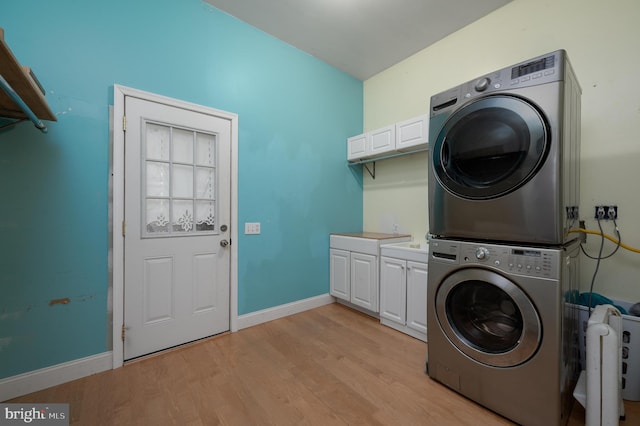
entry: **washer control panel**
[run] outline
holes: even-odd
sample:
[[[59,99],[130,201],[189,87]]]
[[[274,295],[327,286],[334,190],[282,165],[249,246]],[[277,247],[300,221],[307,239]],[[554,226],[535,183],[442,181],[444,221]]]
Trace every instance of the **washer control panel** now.
[[[548,249],[529,247],[489,244],[432,239],[430,243],[430,261],[444,262],[462,265],[482,265],[500,270],[506,273],[541,277],[546,278],[559,278],[562,249]]]

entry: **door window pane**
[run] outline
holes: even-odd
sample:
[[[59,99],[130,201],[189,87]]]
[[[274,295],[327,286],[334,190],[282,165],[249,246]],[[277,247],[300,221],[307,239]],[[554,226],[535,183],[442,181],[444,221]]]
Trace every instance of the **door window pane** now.
[[[175,232],[189,232],[193,230],[193,201],[173,201],[172,206],[173,219],[172,222],[172,230]]]
[[[205,199],[212,200],[214,197],[214,169],[198,167],[197,169],[196,186],[196,198],[201,199]]]
[[[170,216],[169,209],[169,204],[167,200],[161,199],[147,199],[146,204],[146,232],[155,234],[160,233],[166,233],[170,231],[168,225]]]
[[[173,128],[172,131],[173,153],[172,161],[182,163],[193,163],[193,141],[194,135],[192,131],[188,131],[186,130]]]
[[[169,165],[165,163],[154,162],[148,161],[146,166],[146,181],[147,197],[169,197]]]
[[[216,190],[216,135],[208,134],[189,129],[177,128],[162,124],[146,122],[143,150],[146,154],[142,160],[143,168],[142,175],[143,237],[174,236],[184,236],[216,232],[215,221],[217,205],[215,198]]]
[[[158,124],[148,123],[146,130],[146,158],[165,161],[169,161],[170,149],[170,127]]]
[[[196,231],[211,231],[215,230],[214,202],[210,201],[198,201],[196,204]]]
[[[172,196],[178,198],[193,198],[193,166],[175,165],[174,163],[172,170]]]
[[[196,164],[200,165],[211,166],[215,166],[215,136],[201,133],[196,133]]]

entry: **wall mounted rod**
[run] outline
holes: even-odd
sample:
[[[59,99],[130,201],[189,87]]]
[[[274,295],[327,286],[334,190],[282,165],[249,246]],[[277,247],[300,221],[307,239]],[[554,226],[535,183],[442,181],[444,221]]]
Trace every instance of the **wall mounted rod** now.
[[[47,133],[47,128],[43,123],[31,110],[4,78],[0,74],[0,86],[4,91],[21,109],[33,123],[35,127],[42,131],[43,133]]]
[[[395,152],[392,154],[356,161],[347,160],[349,165],[356,165],[368,163],[397,157],[416,153],[428,151],[429,147],[410,151],[405,151]]]

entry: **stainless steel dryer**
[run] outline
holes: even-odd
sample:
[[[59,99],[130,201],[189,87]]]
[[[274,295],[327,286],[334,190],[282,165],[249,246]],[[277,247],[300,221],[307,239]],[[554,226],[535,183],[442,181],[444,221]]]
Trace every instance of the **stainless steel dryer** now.
[[[579,199],[579,159],[581,91],[565,52],[560,50],[488,74],[431,97],[429,138],[431,145],[429,156],[429,222],[431,235],[449,238],[520,242],[535,244],[560,245],[574,238],[576,234],[567,234],[567,230],[577,224]]]
[[[577,241],[562,248],[540,248],[432,239],[430,244],[427,309],[428,353],[427,369],[429,376],[482,405],[520,424],[548,426],[562,424],[568,419],[577,372],[577,363],[573,342],[577,339],[576,314],[567,302],[573,302],[578,286],[579,245]]]

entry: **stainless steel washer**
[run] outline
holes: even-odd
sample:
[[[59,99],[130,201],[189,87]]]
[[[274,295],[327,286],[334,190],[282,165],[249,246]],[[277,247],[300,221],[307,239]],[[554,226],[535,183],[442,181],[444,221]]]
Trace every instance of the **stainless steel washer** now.
[[[520,424],[549,426],[563,424],[568,418],[577,371],[574,342],[576,338],[576,314],[570,305],[578,289],[579,242],[574,242],[562,248],[546,248],[437,239],[430,240],[427,311],[428,349],[428,373],[430,377],[486,407]]]
[[[448,238],[518,242],[534,244],[561,245],[576,237],[567,230],[577,225],[579,197],[580,88],[564,50],[560,50],[488,74],[431,97],[429,139],[431,146],[429,154],[429,231],[432,235]]]

